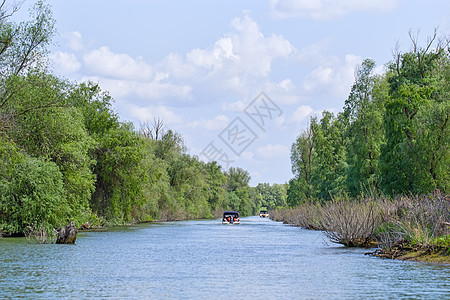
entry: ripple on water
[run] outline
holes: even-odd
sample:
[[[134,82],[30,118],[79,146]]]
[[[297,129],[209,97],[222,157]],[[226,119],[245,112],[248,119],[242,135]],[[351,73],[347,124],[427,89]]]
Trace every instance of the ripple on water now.
[[[449,270],[447,266],[388,260],[365,256],[366,249],[350,249],[327,243],[321,233],[287,225],[258,217],[242,218],[242,224],[230,226],[221,224],[219,220],[190,221],[147,224],[104,231],[80,233],[76,245],[42,245],[28,244],[25,239],[0,239],[0,298],[59,299],[178,299],[182,298],[221,299],[237,298],[252,299],[352,299],[356,298],[373,299],[396,298],[419,299],[450,299]]]

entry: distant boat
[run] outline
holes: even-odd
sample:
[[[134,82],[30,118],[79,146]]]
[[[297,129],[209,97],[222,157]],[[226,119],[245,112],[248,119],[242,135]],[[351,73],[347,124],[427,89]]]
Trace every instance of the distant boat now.
[[[268,218],[269,216],[269,215],[268,211],[264,210],[261,210],[259,214],[260,217],[264,218]]]
[[[230,224],[232,225],[237,224],[235,225],[240,224],[240,222],[239,213],[235,211],[225,211],[223,214],[222,224]]]

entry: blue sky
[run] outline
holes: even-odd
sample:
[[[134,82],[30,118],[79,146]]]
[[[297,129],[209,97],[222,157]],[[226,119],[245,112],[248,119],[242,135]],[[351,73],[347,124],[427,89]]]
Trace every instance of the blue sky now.
[[[99,83],[103,90],[108,90],[115,100],[114,106],[123,121],[131,121],[138,127],[140,122],[162,117],[166,126],[182,134],[190,153],[205,161],[215,157],[225,166],[242,167],[250,172],[252,186],[259,182],[284,183],[292,177],[290,161],[290,148],[297,135],[306,127],[310,115],[321,115],[322,110],[340,111],[354,81],[354,69],[366,58],[373,58],[378,65],[377,72],[383,72],[383,65],[390,61],[396,45],[402,52],[410,50],[409,31],[420,32],[420,39],[424,41],[437,26],[441,34],[450,35],[450,0],[341,0],[261,0],[257,1],[227,0],[212,1],[136,0],[121,1],[93,0],[47,0],[53,9],[58,33],[54,40],[56,44],[51,50],[54,71],[57,75],[78,82],[89,80]],[[33,3],[29,0],[24,5]]]

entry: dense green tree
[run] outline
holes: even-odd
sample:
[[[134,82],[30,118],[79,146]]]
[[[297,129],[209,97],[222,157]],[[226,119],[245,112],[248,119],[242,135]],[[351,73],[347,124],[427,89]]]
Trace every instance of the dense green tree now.
[[[448,42],[437,41],[437,34],[431,37],[423,48],[418,45],[416,37],[411,36],[413,47],[410,52],[397,54],[393,61],[389,64],[387,73],[383,75],[374,75],[375,62],[367,58],[356,71],[355,82],[342,112],[336,116],[325,111],[320,120],[313,116],[307,130],[303,131],[293,144],[291,151],[292,170],[295,177],[289,182],[287,204],[294,206],[309,198],[329,199],[334,195],[341,193],[348,193],[352,196],[357,196],[367,191],[380,191],[392,195],[409,193],[424,194],[436,189],[448,191],[450,173],[449,128],[450,103],[448,99],[450,95],[450,58]]]
[[[347,127],[348,119],[345,114],[341,113],[336,117],[330,112],[324,111],[321,119],[319,121],[316,116],[311,118],[308,128],[299,135],[291,148],[291,155],[292,171],[295,177],[290,181],[287,190],[288,197],[287,202],[291,206],[317,197],[323,199],[330,199],[331,196],[346,191],[347,166],[346,155],[346,141],[345,132]]]
[[[0,231],[4,231],[7,234],[21,233],[26,231],[30,228],[43,227],[50,231],[54,226],[60,226],[66,222],[71,212],[65,197],[65,192],[63,184],[63,177],[57,165],[53,162],[42,159],[34,158],[22,153],[18,147],[12,142],[7,142],[0,138]]]
[[[14,122],[7,134],[25,151],[34,157],[47,159],[56,163],[62,174],[68,203],[71,208],[71,216],[80,221],[87,218],[89,214],[89,202],[94,186],[94,178],[91,173],[90,168],[93,163],[88,153],[93,147],[93,141],[88,135],[85,129],[82,115],[78,109],[67,104],[66,96],[68,88],[67,84],[50,75],[32,72],[24,76],[16,76],[14,84],[19,84],[23,87],[9,98],[8,108],[14,114]]]
[[[448,53],[440,45],[432,49],[436,36],[435,34],[424,48],[418,46],[415,38],[412,36],[413,50],[407,53],[399,53],[389,67],[388,79],[390,87],[384,119],[386,142],[381,152],[380,167],[382,178],[382,188],[386,193],[393,194],[413,192],[418,193],[425,193],[437,188],[446,189],[449,174],[438,166],[448,164],[448,98],[442,95],[445,91],[446,70],[448,70]]]
[[[55,32],[54,21],[51,12],[50,7],[42,1],[38,1],[30,11],[31,20],[22,22],[18,24],[11,20],[13,15],[20,7],[20,3],[13,3],[9,6],[6,0],[0,5],[0,113],[5,113],[5,106],[9,100],[21,87],[17,85],[10,84],[9,81],[17,75],[21,75],[33,69],[42,70],[45,66],[46,50]]]
[[[238,167],[230,167],[228,171],[228,175],[227,188],[228,191],[232,191],[234,192],[240,189],[248,187],[249,182],[251,178],[248,172],[248,171],[245,170]]]
[[[39,0],[32,10],[32,21],[19,23],[11,22],[11,17],[20,6],[7,5],[8,0],[0,1],[0,231],[6,234],[20,234],[29,229],[44,228],[49,231],[73,220],[79,225],[87,221],[97,223],[122,224],[127,222],[195,218],[203,218],[218,214],[224,209],[237,209],[244,215],[251,214],[258,207],[248,185],[250,178],[248,172],[234,167],[226,174],[216,162],[202,163],[197,157],[189,155],[181,134],[165,128],[162,119],[155,119],[153,123],[141,123],[142,129],[137,133],[131,123],[121,122],[113,109],[113,99],[96,84],[89,82],[78,84],[66,81],[49,74],[46,63],[46,49],[54,32],[54,24],[49,7]],[[281,186],[273,192],[282,191]],[[273,205],[282,205],[283,200]]]
[[[380,153],[380,148],[384,138],[382,121],[384,110],[384,103],[385,95],[382,93],[387,91],[386,82],[383,77],[373,75],[375,64],[374,60],[366,59],[357,70],[355,82],[348,98],[345,103],[344,110],[344,114],[348,119],[349,124],[346,133],[348,140],[346,144],[347,161],[348,165],[347,184],[350,195],[355,196],[360,194],[363,188],[369,189],[378,188],[379,174],[378,164]]]
[[[261,206],[270,209],[274,209],[286,206],[287,196],[287,187],[283,184],[275,184],[271,185],[267,183],[260,183],[256,186],[256,190],[261,196]]]
[[[89,135],[95,139],[99,136],[106,134],[111,128],[119,128],[119,118],[112,108],[113,99],[108,92],[102,91],[99,85],[89,82],[78,84],[74,84],[68,92],[68,103],[73,106],[79,109],[83,115],[85,127]]]
[[[287,194],[286,204],[290,207],[294,207],[306,202],[307,201],[313,199],[311,196],[307,196],[310,188],[311,186],[307,184],[300,178],[293,178],[289,180],[287,190],[286,192]]]
[[[119,128],[112,128],[98,140],[99,143],[95,152],[95,158],[96,162],[94,172],[97,178],[96,183],[96,188],[91,202],[94,209],[102,215],[106,215],[110,219],[122,222],[126,222],[131,220],[131,213],[134,206],[140,206],[145,198],[143,190],[147,177],[145,166],[142,163],[144,159],[144,143],[132,129],[132,126],[125,124],[120,124]]]
[[[221,169],[221,166],[217,164],[214,160],[213,162],[208,162],[205,166],[206,176],[206,180],[208,185],[207,194],[208,201],[210,205],[213,212],[215,212],[219,209],[223,209],[226,205],[226,192],[225,187],[227,180],[226,176]]]
[[[228,193],[228,199],[234,202],[228,202],[229,207],[233,209],[239,210],[243,215],[250,215],[254,213],[257,209],[255,204],[251,200],[250,195],[250,191],[249,182],[251,178],[248,172],[238,167],[230,167],[227,174],[228,178],[226,186]],[[239,205],[236,205],[236,197],[240,200]]]
[[[340,113],[337,118],[330,112],[324,111],[320,122],[316,122],[313,118],[311,121],[311,129],[313,133],[313,142],[314,148],[312,160],[312,170],[311,181],[315,196],[324,199],[329,199],[333,196],[346,190],[346,178],[347,166],[345,154],[345,147],[346,147],[344,134],[345,130],[345,117]]]
[[[313,187],[311,183],[312,169],[312,163],[314,147],[313,140],[313,134],[312,127],[308,125],[307,129],[302,132],[301,133],[291,147],[291,159],[292,171],[294,175],[294,179],[289,182],[288,195],[290,205],[294,205],[294,203],[299,203],[311,198],[313,195]],[[315,123],[317,119],[315,117],[311,118],[311,122]]]

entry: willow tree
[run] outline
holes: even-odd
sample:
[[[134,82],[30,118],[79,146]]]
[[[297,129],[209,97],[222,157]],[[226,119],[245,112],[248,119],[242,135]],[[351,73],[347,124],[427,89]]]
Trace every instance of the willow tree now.
[[[249,183],[251,178],[249,173],[245,170],[238,167],[230,167],[227,173],[228,180],[226,185],[228,205],[231,209],[239,210],[243,215],[249,215],[253,213],[256,209],[256,205],[251,201],[250,196],[250,190]]]
[[[311,183],[312,169],[312,162],[314,146],[313,141],[313,132],[311,127],[309,124],[307,128],[301,132],[294,142],[291,147],[291,153],[290,157],[291,161],[291,167],[294,178],[289,181],[289,186],[287,192],[288,197],[287,200],[288,205],[292,207],[313,197],[313,188]],[[314,116],[311,120],[312,123],[316,124],[316,119]]]
[[[382,180],[382,186],[385,192],[392,194],[412,192],[417,193],[426,193],[437,188],[447,190],[449,182],[449,139],[448,120],[449,116],[448,81],[449,60],[446,45],[438,42],[436,32],[428,41],[424,48],[418,45],[417,38],[410,34],[413,46],[412,50],[407,53],[398,53],[389,66],[388,80],[390,88],[384,118],[384,126],[386,138],[386,142],[381,152],[380,165]]]
[[[336,118],[331,112],[324,111],[322,117],[318,123],[311,121],[311,126],[313,134],[313,139],[314,149],[312,159],[312,164],[311,183],[313,187],[314,195],[319,198],[329,200],[332,196],[346,191],[346,183],[347,167],[345,150],[346,146],[345,132],[346,128],[346,121],[344,115],[340,112]]]
[[[46,61],[47,48],[50,44],[55,31],[55,23],[51,13],[50,7],[42,1],[38,1],[30,11],[30,20],[19,23],[12,21],[12,17],[19,9],[20,5],[12,1],[3,0],[0,4],[0,112],[5,113],[7,103],[12,96],[16,93],[20,86],[8,84],[8,81],[15,76],[24,74],[31,70],[40,69],[45,69]]]
[[[380,153],[380,148],[384,138],[383,125],[384,100],[383,93],[386,90],[384,77],[374,75],[375,61],[366,58],[356,72],[356,77],[349,96],[345,103],[344,110],[344,114],[348,119],[349,124],[346,133],[348,140],[346,147],[348,168],[347,179],[348,192],[353,196],[359,195],[364,188],[377,189],[379,184],[379,169],[378,164]]]

